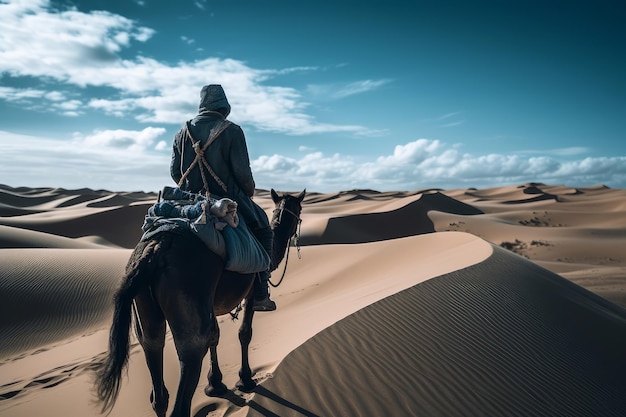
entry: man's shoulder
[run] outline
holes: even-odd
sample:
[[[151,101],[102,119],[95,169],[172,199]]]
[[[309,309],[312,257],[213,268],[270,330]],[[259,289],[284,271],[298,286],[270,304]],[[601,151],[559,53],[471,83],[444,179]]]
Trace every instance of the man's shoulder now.
[[[185,131],[187,127],[187,123],[189,122],[185,122],[176,133],[174,137],[176,139],[174,140],[179,140],[185,136]]]
[[[241,129],[241,127],[239,125],[228,119],[224,119],[225,121],[229,123],[229,128]]]
[[[198,126],[211,126],[216,124],[220,122],[228,122],[229,125],[228,128],[241,130],[241,127],[237,124],[227,119],[219,119],[212,117],[208,117],[203,115],[199,115],[194,118],[188,121],[183,125],[183,130],[185,125],[185,124],[189,124],[193,127]]]
[[[229,123],[225,130],[226,131],[229,133],[231,133],[242,134],[243,132],[242,128],[237,124],[227,119],[224,120]]]

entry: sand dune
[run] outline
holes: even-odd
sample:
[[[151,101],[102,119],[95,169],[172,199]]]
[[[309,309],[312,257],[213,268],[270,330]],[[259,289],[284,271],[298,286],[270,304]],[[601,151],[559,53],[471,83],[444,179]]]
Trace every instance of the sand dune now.
[[[29,249],[26,260],[22,249],[3,249],[2,254],[2,269],[0,273],[0,304],[5,314],[0,315],[0,326],[2,330],[0,341],[0,351],[5,356],[19,353],[29,349],[67,338],[100,326],[110,318],[110,297],[120,281],[130,250],[95,249]]]
[[[48,233],[29,230],[17,227],[7,226],[0,226],[0,248],[64,248],[68,249],[89,248],[102,248],[107,246],[107,242],[102,238],[94,236],[79,238],[71,238],[55,235]],[[113,245],[108,243],[109,246]]]
[[[330,194],[309,193],[304,201],[300,260],[292,249],[285,282],[271,293],[279,306],[277,312],[256,314],[250,356],[260,386],[253,395],[233,391],[224,399],[207,398],[203,393],[207,364],[193,400],[193,417],[242,415],[317,416],[388,415],[417,416],[626,416],[626,309],[626,191],[604,187],[572,187],[533,183],[484,189],[428,190],[383,193],[371,190],[353,190]],[[136,243],[147,207],[156,200],[156,194],[0,186],[0,417],[47,415],[72,417],[98,415],[92,393],[92,371],[104,355],[111,310],[111,298],[132,248]],[[153,415],[148,400],[151,385],[140,347],[132,345],[127,379],[111,416]],[[226,385],[235,386],[239,364],[238,325],[222,316],[219,353]],[[165,352],[165,380],[172,393],[178,380],[178,360],[169,334]],[[268,191],[259,190],[255,198],[269,214],[273,207]]]
[[[435,228],[428,216],[428,211],[440,211],[452,214],[468,215],[483,214],[480,210],[438,192],[420,194],[414,201],[406,202],[400,199],[404,205],[391,209],[389,202],[385,201],[384,205],[376,207],[370,207],[367,213],[350,214],[338,217],[329,217],[321,234],[317,235],[304,233],[301,241],[302,245],[320,244],[363,243],[400,238],[414,235],[434,232]],[[345,201],[356,201],[351,198]]]
[[[317,416],[339,415],[456,416],[622,416],[626,410],[626,359],[623,354],[626,348],[626,315],[624,310],[554,274],[499,248],[487,260],[470,267],[437,277],[381,300],[362,309],[324,330],[287,355],[251,401],[246,415]],[[309,383],[300,382],[304,375]]]

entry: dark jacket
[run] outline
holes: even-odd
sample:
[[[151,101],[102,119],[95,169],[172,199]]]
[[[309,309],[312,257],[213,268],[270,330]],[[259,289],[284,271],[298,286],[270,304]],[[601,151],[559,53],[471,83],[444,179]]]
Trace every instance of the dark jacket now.
[[[252,175],[247,147],[243,130],[237,125],[231,123],[206,150],[204,155],[209,165],[215,173],[226,186],[226,193],[208,171],[203,167],[209,187],[209,191],[212,197],[227,197],[236,201],[239,205],[238,210],[243,216],[248,226],[253,229],[270,226],[267,217],[263,210],[251,200],[255,190],[255,183]],[[194,160],[196,155],[190,139],[186,137],[184,127],[176,135],[174,140],[170,171],[172,179],[178,184],[183,175]],[[223,120],[222,116],[214,111],[205,110],[189,122],[190,133],[196,141],[200,140],[203,145],[207,142],[210,131],[217,123]],[[198,164],[188,175],[180,188],[186,191],[197,193],[204,193],[204,185],[200,171],[201,164]]]

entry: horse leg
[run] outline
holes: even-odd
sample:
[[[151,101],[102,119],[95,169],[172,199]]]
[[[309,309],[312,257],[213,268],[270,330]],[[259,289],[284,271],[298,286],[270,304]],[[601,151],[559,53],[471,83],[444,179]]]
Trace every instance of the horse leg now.
[[[165,386],[163,378],[163,352],[165,341],[166,329],[165,320],[163,313],[159,307],[154,301],[149,291],[145,291],[136,298],[134,311],[135,317],[135,329],[137,337],[143,349],[147,365],[149,369],[153,386],[153,390],[150,395],[150,399],[153,409],[158,417],[164,417],[168,407],[169,398],[169,394]]]
[[[191,401],[198,383],[202,366],[202,361],[207,351],[206,344],[197,344],[194,346],[187,346],[179,352],[180,366],[180,379],[175,404],[170,417],[189,417],[191,414]]]
[[[253,291],[250,291],[245,303],[244,318],[239,330],[239,338],[241,346],[241,367],[239,373],[240,379],[236,385],[238,389],[244,392],[252,392],[256,386],[256,382],[252,378],[252,372],[249,363],[249,347],[252,337],[252,322],[254,314],[253,301]]]
[[[219,366],[217,351],[217,347],[219,342],[220,332],[218,324],[216,319],[215,326],[215,331],[210,340],[209,350],[210,352],[211,367],[207,376],[208,380],[208,384],[205,388],[205,394],[208,396],[217,397],[225,395],[228,390],[226,386],[222,381],[223,376]]]
[[[183,318],[178,316],[175,321],[170,317],[169,322],[180,363],[180,379],[175,403],[170,417],[189,417],[191,412],[191,401],[199,381],[203,360],[208,350],[211,339],[216,330],[216,319],[212,312],[205,314],[193,315]],[[202,312],[203,307],[199,307],[190,311]]]

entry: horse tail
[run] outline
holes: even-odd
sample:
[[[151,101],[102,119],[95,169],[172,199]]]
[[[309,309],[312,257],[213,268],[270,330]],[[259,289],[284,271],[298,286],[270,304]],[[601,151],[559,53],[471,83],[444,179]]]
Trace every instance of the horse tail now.
[[[109,415],[120,392],[122,372],[128,363],[130,330],[132,319],[132,305],[135,297],[141,289],[149,285],[153,275],[155,262],[153,257],[158,246],[155,241],[150,241],[147,245],[136,248],[131,257],[126,268],[126,272],[122,282],[114,297],[114,312],[109,337],[108,353],[104,361],[96,371],[96,390],[99,401],[103,404],[101,412]]]

